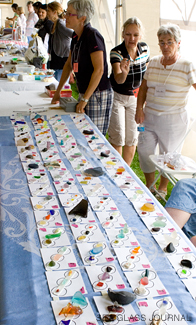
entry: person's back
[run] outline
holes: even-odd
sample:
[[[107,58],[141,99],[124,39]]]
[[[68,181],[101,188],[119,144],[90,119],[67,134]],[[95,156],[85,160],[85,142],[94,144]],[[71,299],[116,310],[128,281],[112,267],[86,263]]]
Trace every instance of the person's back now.
[[[33,7],[33,3],[32,1],[28,1],[27,3],[28,13],[29,11],[28,16],[26,22],[26,35],[28,39],[29,42],[32,38],[31,35],[33,31],[34,26],[38,20],[38,16],[37,15],[34,11]]]

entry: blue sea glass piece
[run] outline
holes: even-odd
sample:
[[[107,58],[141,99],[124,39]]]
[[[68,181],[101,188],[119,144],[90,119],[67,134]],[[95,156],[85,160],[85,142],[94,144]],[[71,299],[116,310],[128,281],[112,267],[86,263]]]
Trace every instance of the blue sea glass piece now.
[[[86,307],[88,303],[87,303],[86,299],[80,291],[77,291],[74,295],[71,300],[72,305],[76,305],[76,306],[80,305],[78,306]]]
[[[94,247],[91,251],[90,249],[90,253],[91,253],[95,255],[101,253],[103,250],[103,246],[97,246],[99,247]]]
[[[55,210],[50,210],[49,213],[50,211],[50,215],[54,215],[55,214]]]
[[[61,323],[59,324],[65,325],[69,325],[71,321],[72,320],[61,320]]]
[[[117,236],[117,238],[121,238],[120,239],[125,237],[123,229],[122,228]]]

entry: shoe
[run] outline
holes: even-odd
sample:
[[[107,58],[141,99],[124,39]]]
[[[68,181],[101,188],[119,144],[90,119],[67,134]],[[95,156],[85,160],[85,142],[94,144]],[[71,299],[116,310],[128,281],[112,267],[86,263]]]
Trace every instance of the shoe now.
[[[157,190],[159,194],[156,193],[155,197],[158,199],[160,199],[162,198],[158,195],[160,194],[165,200],[166,194],[167,196],[167,191],[161,190]]]

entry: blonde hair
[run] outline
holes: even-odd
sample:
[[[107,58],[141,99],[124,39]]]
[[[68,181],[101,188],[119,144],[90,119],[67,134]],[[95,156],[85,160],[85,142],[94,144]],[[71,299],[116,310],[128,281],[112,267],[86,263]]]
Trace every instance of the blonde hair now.
[[[26,13],[25,12],[23,7],[18,7],[17,12],[18,10],[19,15],[22,14]]]
[[[53,11],[57,11],[58,16],[62,16],[61,15],[63,12],[64,11],[63,8],[59,2],[55,1],[48,3],[48,8],[49,8]]]
[[[123,27],[122,34],[123,34],[127,26],[132,25],[136,25],[138,28],[142,37],[144,37],[144,31],[145,33],[143,25],[139,18],[135,17],[130,17],[132,18],[127,19],[123,25]]]

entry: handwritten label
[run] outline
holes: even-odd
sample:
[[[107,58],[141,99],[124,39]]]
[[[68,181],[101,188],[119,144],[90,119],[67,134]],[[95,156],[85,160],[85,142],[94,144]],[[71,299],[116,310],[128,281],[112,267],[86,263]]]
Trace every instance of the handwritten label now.
[[[94,220],[89,220],[89,222],[93,223],[94,222],[96,221]]]
[[[170,232],[174,232],[176,230],[173,228],[168,229]]]
[[[167,294],[165,290],[164,289],[162,290],[157,290],[158,294],[161,295],[166,295]]]
[[[61,170],[66,170],[66,168],[61,168]]]
[[[124,227],[124,224],[118,224],[122,227]]]
[[[62,223],[56,222],[55,225],[58,226],[62,226]]]
[[[114,258],[110,257],[105,259],[107,260],[105,261],[109,262],[114,261]]]
[[[97,325],[94,323],[90,322],[86,322],[86,325]]]
[[[51,195],[49,196],[53,195],[53,192],[47,192],[47,195]]]
[[[55,184],[60,184],[60,182],[59,181],[55,181]]]
[[[125,285],[123,284],[118,284],[116,285],[117,289],[124,289],[125,287]]]
[[[190,252],[192,250],[188,247],[184,248],[181,248],[186,252]]]
[[[68,266],[71,267],[76,267],[76,263],[68,263]]]
[[[148,264],[144,265],[143,263],[142,265],[145,269],[150,268],[150,265]]]
[[[146,301],[142,301],[138,303],[139,306],[143,306],[148,307],[148,305]]]
[[[135,187],[135,189],[139,189],[138,190],[142,188],[140,187]]]
[[[163,216],[163,214],[161,213],[155,213],[159,216]]]
[[[147,197],[146,201],[151,202],[152,200],[153,199],[148,199]]]
[[[58,205],[55,205],[51,207],[54,209],[59,209]]]
[[[117,208],[115,207],[111,207],[111,210],[117,210]]]
[[[44,232],[46,232],[46,228],[40,228],[38,229]]]

